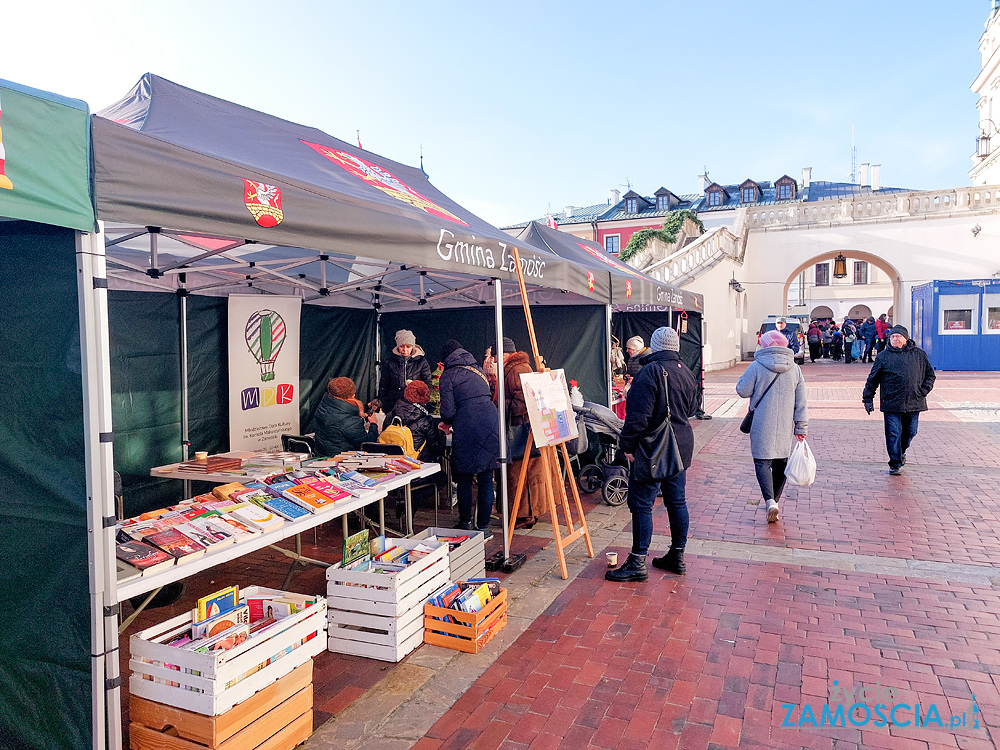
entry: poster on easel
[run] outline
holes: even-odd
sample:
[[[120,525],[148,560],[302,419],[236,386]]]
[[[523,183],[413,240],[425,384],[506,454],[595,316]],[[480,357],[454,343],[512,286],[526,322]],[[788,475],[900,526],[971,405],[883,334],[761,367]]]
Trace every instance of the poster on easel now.
[[[566,379],[562,369],[538,373],[525,373],[520,376],[534,444],[538,447],[557,445],[577,437],[576,417],[573,411]]]
[[[229,414],[230,450],[280,451],[282,433],[298,434],[299,430],[299,341],[301,298],[296,296],[248,295],[230,295],[228,314],[229,385]]]

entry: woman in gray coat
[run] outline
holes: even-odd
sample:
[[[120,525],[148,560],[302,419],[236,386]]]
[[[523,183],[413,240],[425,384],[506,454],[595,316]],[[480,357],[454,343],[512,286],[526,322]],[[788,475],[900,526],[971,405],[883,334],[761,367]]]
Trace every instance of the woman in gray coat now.
[[[783,335],[769,332],[762,336],[752,363],[737,382],[736,391],[739,396],[750,399],[754,414],[750,435],[751,449],[756,475],[766,506],[768,523],[778,521],[779,508],[778,504],[785,482],[785,468],[791,449],[793,433],[798,440],[804,440],[807,433],[807,412],[805,383],[800,369],[794,362],[793,355]]]

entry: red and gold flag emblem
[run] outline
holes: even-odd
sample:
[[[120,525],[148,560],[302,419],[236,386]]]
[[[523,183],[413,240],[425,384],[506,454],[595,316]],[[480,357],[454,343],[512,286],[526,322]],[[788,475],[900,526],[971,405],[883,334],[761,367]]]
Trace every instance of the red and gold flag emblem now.
[[[626,280],[626,295],[629,299],[632,295],[632,284],[631,280]]]
[[[588,285],[589,291],[594,291],[595,283],[595,277],[592,271],[588,271],[587,276]]]
[[[266,228],[270,228],[280,224],[283,219],[283,213],[281,207],[281,193],[278,187],[244,179],[245,193],[244,197],[245,205],[259,225]]]

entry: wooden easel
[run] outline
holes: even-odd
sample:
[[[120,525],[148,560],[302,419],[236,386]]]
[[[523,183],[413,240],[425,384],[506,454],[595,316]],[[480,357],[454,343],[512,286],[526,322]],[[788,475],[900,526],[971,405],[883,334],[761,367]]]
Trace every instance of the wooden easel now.
[[[564,549],[581,536],[585,539],[589,557],[594,558],[594,551],[572,469],[565,440],[557,445],[549,445],[539,448],[545,480],[545,502],[551,517],[555,543],[563,580],[569,578]],[[516,272],[526,319],[528,332],[537,370],[541,372],[550,371],[539,352],[518,252],[516,246],[513,250],[514,265]],[[533,445],[533,436],[529,430],[510,517],[516,520],[525,484],[528,466]],[[557,452],[557,447],[561,452],[579,519],[579,527],[575,529],[571,509],[566,492],[566,485],[560,473]],[[565,517],[568,534],[562,537],[556,501],[557,496]],[[508,529],[508,549],[512,541],[514,527],[512,523]]]

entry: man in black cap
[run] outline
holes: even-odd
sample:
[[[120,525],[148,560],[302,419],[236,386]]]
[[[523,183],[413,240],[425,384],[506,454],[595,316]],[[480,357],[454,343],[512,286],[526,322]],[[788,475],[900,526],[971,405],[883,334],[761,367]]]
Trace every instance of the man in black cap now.
[[[862,400],[866,410],[870,415],[874,409],[873,401],[876,390],[880,387],[880,409],[883,413],[887,452],[889,456],[890,475],[901,475],[901,468],[906,462],[906,450],[917,433],[919,412],[927,410],[926,397],[932,389],[936,376],[925,352],[916,346],[914,341],[909,339],[907,329],[898,324],[888,331],[888,346],[876,356],[863,393]]]
[[[787,320],[783,317],[778,317],[775,322],[775,329],[782,333],[786,338],[788,342],[788,347],[797,355],[800,349],[797,332],[787,328]]]

